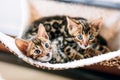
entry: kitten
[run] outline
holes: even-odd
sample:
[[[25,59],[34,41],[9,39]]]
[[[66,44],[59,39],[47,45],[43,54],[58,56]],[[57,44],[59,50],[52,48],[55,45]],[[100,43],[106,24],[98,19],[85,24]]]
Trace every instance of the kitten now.
[[[94,20],[93,20],[90,22],[83,20],[79,21],[79,25],[75,20],[68,18],[67,17],[68,25],[68,30],[70,34],[71,34],[74,41],[83,49],[85,49],[84,57],[86,57],[90,56],[90,54],[95,56],[96,55],[97,55],[108,52],[110,51],[108,47],[107,48],[107,44],[106,42],[99,34],[101,28],[102,22],[102,18],[101,18]]]
[[[63,63],[69,61],[68,57],[63,53],[61,52],[60,51],[57,47],[58,47],[57,45],[53,43],[51,45],[51,41],[49,40],[49,36],[47,34],[43,25],[41,24],[40,23],[38,31],[37,36],[34,37],[36,38],[31,39],[29,42],[24,40],[18,39],[16,39],[16,43],[19,49],[27,55],[27,56],[39,61],[44,62],[48,62],[53,64],[54,63]]]
[[[46,32],[45,29],[41,23],[39,26],[38,34],[35,36],[36,37],[31,40],[27,41],[28,40],[17,39],[15,40],[16,42],[17,47],[29,57],[31,57],[36,60],[43,62],[46,62],[51,60],[52,56],[52,52],[50,43],[49,38],[49,37]]]

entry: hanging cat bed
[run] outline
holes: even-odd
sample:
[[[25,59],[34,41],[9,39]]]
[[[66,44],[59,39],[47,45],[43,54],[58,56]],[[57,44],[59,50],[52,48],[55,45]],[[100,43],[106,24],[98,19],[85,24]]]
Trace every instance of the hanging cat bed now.
[[[39,68],[53,70],[61,70],[73,68],[83,67],[89,65],[95,64],[96,63],[101,62],[105,60],[108,60],[112,58],[116,57],[120,55],[120,50],[112,52],[111,52],[97,56],[90,58],[78,60],[72,61],[73,62],[61,63],[51,64],[47,62],[45,63],[43,63],[39,61],[33,60],[32,58],[28,57],[21,52],[17,47],[15,43],[15,38],[13,38],[0,32],[0,40],[2,44],[5,44],[3,45],[11,51],[9,52],[11,52],[21,59],[29,64],[30,64]]]

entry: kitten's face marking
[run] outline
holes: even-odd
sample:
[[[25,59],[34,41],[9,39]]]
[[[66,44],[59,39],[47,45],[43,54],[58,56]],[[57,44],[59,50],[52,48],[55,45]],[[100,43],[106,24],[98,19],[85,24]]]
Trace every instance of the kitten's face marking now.
[[[96,40],[96,36],[98,35],[99,29],[101,25],[101,19],[95,20],[89,23],[87,21],[83,20],[79,21],[79,23],[76,23],[73,19],[69,18],[67,18],[68,23],[68,27],[67,25],[70,34],[73,36],[73,40],[78,43],[81,48],[86,49],[92,46],[95,40]]]
[[[29,56],[33,58],[34,59],[38,60],[42,62],[45,62],[51,60],[52,56],[51,48],[49,40],[48,40],[41,38],[42,39],[37,38],[39,39],[34,39],[29,43],[28,54],[27,56]]]

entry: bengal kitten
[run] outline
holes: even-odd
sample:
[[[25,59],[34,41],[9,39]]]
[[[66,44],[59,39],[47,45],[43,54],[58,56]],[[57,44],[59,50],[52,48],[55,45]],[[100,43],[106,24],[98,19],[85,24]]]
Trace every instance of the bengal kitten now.
[[[35,21],[31,24],[29,29],[27,31],[25,35],[23,35],[24,40],[25,39],[29,39],[37,34],[38,27],[41,22],[44,26],[48,34],[50,40],[54,42],[54,41],[58,42],[55,44],[59,46],[56,46],[59,48],[61,52],[65,53],[65,55],[69,57],[70,60],[76,60],[80,59],[94,56],[105,53],[110,51],[107,47],[106,41],[99,35],[99,33],[101,25],[101,19],[97,19],[90,22],[83,18],[79,17],[74,17],[74,18],[63,16],[55,16],[51,17],[45,17]],[[61,40],[58,39],[60,38]]]
[[[41,23],[39,26],[39,29],[37,35],[32,39],[28,41],[29,40],[16,39],[15,42],[16,40],[16,44],[21,51],[25,53],[26,56],[27,54],[27,56],[39,61],[43,62],[47,62],[51,60],[52,56],[52,52],[50,42],[49,37],[46,32],[45,29]]]
[[[57,63],[61,63],[69,61],[67,56],[63,53],[58,50],[56,45],[57,44],[51,44],[51,41],[49,40],[49,36],[48,36],[44,27],[41,23],[39,26],[39,27],[37,35],[32,39],[28,41],[29,40],[16,39],[16,43],[18,47],[23,53],[27,55],[27,56],[39,61],[44,62]],[[56,49],[53,48],[55,48],[56,46]]]

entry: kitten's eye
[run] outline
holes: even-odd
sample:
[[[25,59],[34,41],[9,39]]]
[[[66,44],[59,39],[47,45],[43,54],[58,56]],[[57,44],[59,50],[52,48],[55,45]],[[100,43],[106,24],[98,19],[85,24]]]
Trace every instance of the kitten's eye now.
[[[41,53],[42,52],[38,49],[37,49],[33,52],[37,54]]]
[[[48,48],[49,48],[49,44],[47,43],[45,43],[45,47]]]
[[[83,39],[83,36],[82,35],[78,35],[77,38],[81,40]]]
[[[92,35],[91,35],[89,36],[89,40],[91,40],[95,37]]]

